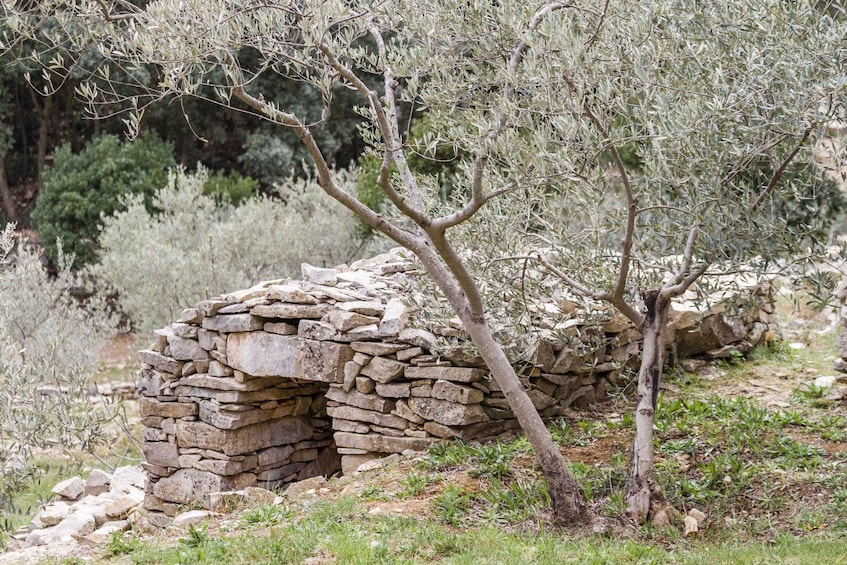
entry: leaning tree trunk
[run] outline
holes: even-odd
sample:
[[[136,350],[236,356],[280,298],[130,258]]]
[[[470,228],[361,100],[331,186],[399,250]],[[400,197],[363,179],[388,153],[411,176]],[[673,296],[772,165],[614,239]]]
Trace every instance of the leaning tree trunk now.
[[[552,438],[541,417],[528,396],[500,344],[495,340],[487,323],[483,320],[476,320],[466,312],[460,311],[460,319],[500,388],[534,451],[538,462],[547,483],[555,523],[562,526],[587,523],[589,516],[582,492],[573,476],[569,471],[556,443]]]
[[[636,433],[633,443],[632,457],[626,490],[628,507],[627,514],[635,523],[642,524],[648,519],[659,525],[667,520],[667,504],[661,489],[654,478],[653,426],[664,359],[664,330],[667,320],[670,302],[659,296],[659,291],[651,290],[644,297],[646,309],[642,328],[643,338],[642,358],[638,376],[638,383],[635,414]]]
[[[588,523],[590,517],[582,492],[573,476],[569,471],[562,455],[508,359],[501,344],[496,340],[485,318],[485,309],[479,297],[478,289],[450,244],[442,237],[436,238],[438,248],[437,252],[428,245],[418,247],[414,251],[448,300],[501,390],[533,449],[538,463],[546,480],[555,524],[564,526]],[[474,301],[468,296],[476,296]]]

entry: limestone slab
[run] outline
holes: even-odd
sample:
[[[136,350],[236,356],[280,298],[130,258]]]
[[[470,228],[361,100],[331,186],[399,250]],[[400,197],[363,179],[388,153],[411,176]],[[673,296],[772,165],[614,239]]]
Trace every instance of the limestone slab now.
[[[374,357],[366,366],[362,368],[361,374],[369,377],[379,383],[386,384],[402,376],[407,365],[404,363],[380,357]]]
[[[256,306],[250,310],[252,315],[271,319],[320,319],[332,308],[326,304],[301,304],[279,303],[272,304]]]
[[[357,391],[344,392],[341,388],[333,386],[326,392],[326,398],[340,403],[349,405],[368,410],[384,413],[388,413],[394,409],[394,401],[383,398],[378,395],[363,394]]]
[[[264,322],[265,321],[248,313],[238,314],[220,315],[204,318],[202,324],[204,329],[221,333],[229,333],[253,331],[262,329]]]
[[[419,367],[407,367],[405,374],[406,378],[410,380],[422,379],[441,380],[466,383],[472,383],[480,380],[488,373],[484,370],[475,368],[453,367]]]
[[[229,363],[235,369],[254,376],[275,376],[329,382],[343,382],[343,365],[352,358],[353,352],[347,345],[315,341],[293,336],[286,336],[261,332],[232,333],[228,338],[227,349]]]
[[[406,429],[409,425],[409,421],[398,416],[365,410],[351,406],[339,406],[337,407],[328,407],[327,412],[330,417],[346,420],[364,422],[399,429]]]
[[[445,380],[438,380],[433,386],[431,396],[434,398],[462,404],[477,404],[483,401],[484,396],[483,392],[478,389],[453,383]]]
[[[189,504],[202,499],[208,494],[221,491],[238,490],[245,487],[256,485],[256,475],[252,473],[247,473],[226,477],[209,472],[192,469],[180,469],[169,477],[162,478],[153,485],[153,494],[161,500],[181,504]]]
[[[432,398],[410,397],[408,400],[409,406],[415,413],[426,420],[431,420],[449,426],[460,426],[487,421],[488,417],[479,404],[464,405]]]
[[[368,435],[345,432],[336,432],[334,435],[336,446],[361,449],[371,452],[394,453],[399,453],[405,450],[421,451],[426,449],[432,445],[437,440],[425,438],[399,437],[390,437],[373,434]]]
[[[230,456],[248,453],[264,448],[294,443],[313,437],[313,428],[307,421],[297,417],[288,417],[255,424],[232,430],[222,430],[203,422],[181,420],[176,423],[176,438],[180,447],[196,447],[218,451]]]
[[[188,403],[182,402],[163,402],[152,398],[142,397],[140,400],[140,413],[142,417],[155,416],[166,418],[180,418],[197,415],[199,410],[198,404],[192,402]]]

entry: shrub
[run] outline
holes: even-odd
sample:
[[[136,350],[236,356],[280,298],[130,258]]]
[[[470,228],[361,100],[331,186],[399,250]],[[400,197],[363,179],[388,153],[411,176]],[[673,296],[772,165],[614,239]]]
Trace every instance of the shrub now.
[[[237,207],[228,202],[219,202],[202,192],[208,173],[201,166],[195,174],[179,169],[170,173],[166,186],[155,194],[154,205],[158,211],[155,215],[148,212],[139,194],[125,197],[125,209],[105,219],[101,240],[100,262],[91,269],[95,277],[118,293],[120,306],[138,331],[146,332],[171,322],[184,309],[207,297],[253,285],[264,279],[299,275],[299,264],[304,261],[317,265],[329,266],[350,260],[359,246],[354,234],[356,224],[352,215],[331,200],[311,181],[292,180],[280,188],[278,197],[255,196]],[[341,182],[350,186],[352,175],[344,172]]]
[[[90,376],[95,368],[98,350],[114,328],[114,318],[107,314],[103,302],[94,296],[82,304],[73,294],[84,285],[82,279],[71,271],[69,262],[58,249],[58,276],[50,277],[43,268],[37,252],[22,244],[16,247],[11,224],[0,235],[0,344],[0,437],[0,515],[5,513],[15,491],[22,486],[32,471],[33,452],[38,449],[59,448],[93,450],[104,438],[104,423],[109,417],[103,405],[93,406],[90,397]]]
[[[47,256],[54,261],[58,259],[57,239],[62,241],[64,249],[75,256],[74,268],[94,261],[102,215],[110,215],[121,207],[121,197],[127,194],[139,194],[148,205],[155,190],[166,183],[168,168],[175,166],[172,145],[152,135],[143,135],[133,142],[124,142],[111,134],[91,140],[79,154],[73,154],[68,144],[55,150],[53,166],[44,172],[44,182],[33,213]]]

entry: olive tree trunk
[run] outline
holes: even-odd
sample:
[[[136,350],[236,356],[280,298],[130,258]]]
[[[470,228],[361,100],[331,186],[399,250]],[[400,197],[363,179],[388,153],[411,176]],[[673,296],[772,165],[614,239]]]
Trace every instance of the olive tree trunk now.
[[[434,233],[437,249],[433,250],[429,245],[413,249],[448,300],[502,392],[533,449],[546,482],[551,501],[554,522],[561,526],[584,524],[589,521],[590,517],[582,491],[567,467],[566,462],[505,353],[501,344],[496,340],[486,319],[484,307],[480,302],[471,300],[468,296],[479,296],[479,291],[474,281],[467,275],[464,267],[448,242]]]
[[[670,301],[654,289],[645,293],[644,300],[646,309],[641,330],[643,335],[643,346],[641,363],[638,376],[635,416],[636,431],[632,449],[632,456],[626,489],[627,503],[627,515],[635,522],[640,524],[650,520],[658,524],[667,523],[667,504],[660,486],[656,482],[654,476],[654,461],[653,430],[659,390],[663,368],[665,347],[665,330],[670,305]]]

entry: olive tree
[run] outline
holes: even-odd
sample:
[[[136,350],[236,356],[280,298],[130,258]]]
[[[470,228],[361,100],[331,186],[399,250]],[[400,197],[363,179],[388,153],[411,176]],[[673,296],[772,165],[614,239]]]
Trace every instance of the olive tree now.
[[[40,14],[61,23],[66,49],[82,51],[95,44],[100,53],[129,71],[146,65],[158,72],[157,89],[139,86],[139,95],[128,100],[133,111],[126,120],[131,131],[138,129],[145,106],[164,97],[199,95],[201,87],[213,87],[221,105],[257,114],[282,127],[290,128],[304,146],[315,166],[315,178],[322,189],[378,231],[412,251],[447,298],[505,396],[533,448],[547,483],[557,524],[584,523],[589,517],[582,493],[503,350],[490,331],[481,288],[448,237],[446,231],[470,219],[487,202],[512,189],[514,183],[495,187],[486,180],[491,145],[509,130],[510,106],[516,90],[507,78],[520,64],[528,45],[520,36],[531,35],[557,5],[546,6],[535,13],[521,8],[510,14],[509,31],[500,47],[509,51],[497,89],[502,101],[483,126],[469,133],[477,142],[464,200],[449,208],[432,198],[430,185],[410,172],[404,143],[404,127],[398,117],[401,85],[414,98],[416,77],[395,74],[394,67],[416,44],[417,29],[404,25],[404,20],[419,11],[419,6],[404,3],[375,5],[334,1],[299,4],[283,2],[239,3],[198,0],[166,0],[147,3],[140,7],[120,0],[72,1],[58,0],[5,8],[8,27],[18,35],[4,37],[4,44],[13,44],[19,36],[32,35]],[[336,184],[325,154],[304,118],[266,98],[256,82],[264,73],[276,73],[315,84],[329,102],[334,84],[344,85],[358,95],[357,110],[364,116],[363,136],[382,161],[377,183],[399,214],[394,217],[375,212]],[[113,91],[82,84],[77,92],[89,101],[94,112]],[[220,84],[207,84],[213,73],[225,77]],[[379,78],[380,92],[368,86],[375,74]],[[246,51],[257,64],[241,65]],[[54,70],[68,61],[46,62]]]
[[[832,119],[844,119],[847,52],[847,28],[805,2],[688,2],[669,0],[646,3],[598,3],[568,10],[539,30],[513,79],[518,93],[512,100],[509,136],[502,136],[497,167],[491,167],[488,181],[501,186],[524,173],[521,189],[504,195],[482,211],[476,222],[488,230],[482,246],[476,233],[464,234],[471,254],[491,275],[507,256],[524,260],[510,270],[499,268],[506,281],[518,279],[528,263],[558,280],[575,296],[611,306],[643,334],[635,413],[636,432],[627,487],[628,515],[637,522],[668,517],[665,500],[653,477],[653,425],[663,367],[671,301],[689,291],[709,291],[710,275],[748,269],[761,273],[809,252],[825,233],[831,209],[842,206],[843,197],[816,164],[815,147]],[[465,71],[476,76],[477,93],[462,100],[460,90],[429,110],[433,120],[445,124],[443,132],[463,125],[463,117],[455,117],[455,100],[461,100],[462,112],[486,112],[490,71],[467,60],[468,50],[452,59],[433,83]],[[475,61],[496,59],[495,51],[474,54]]]
[[[320,2],[225,2],[214,0],[159,0],[138,5],[119,0],[46,0],[30,11],[6,9],[20,35],[26,35],[41,11],[63,22],[77,50],[93,45],[115,64],[155,69],[158,84],[126,99],[130,129],[137,128],[146,105],[167,97],[195,96],[212,87],[221,106],[255,113],[294,132],[314,162],[316,178],[323,190],[387,236],[414,252],[445,296],[501,388],[532,445],[547,482],[558,522],[584,522],[588,517],[582,496],[494,334],[488,306],[498,298],[476,265],[480,256],[504,264],[506,255],[531,258],[579,295],[608,302],[640,328],[646,339],[636,409],[637,428],[628,496],[631,517],[640,522],[661,510],[661,495],[652,478],[652,422],[664,353],[663,332],[670,300],[688,289],[711,268],[730,266],[799,236],[772,214],[787,192],[803,201],[811,187],[807,182],[783,183],[794,162],[810,163],[809,148],[822,122],[837,113],[844,80],[844,31],[806,3],[719,1],[694,5],[680,0],[656,0],[651,3],[594,1],[534,3],[461,0],[392,0],[380,3],[331,0]],[[259,80],[271,72],[312,83],[329,99],[335,86],[342,85],[358,95],[363,137],[381,163],[377,182],[395,214],[374,212],[334,182],[325,153],[302,116],[264,96]],[[449,198],[438,199],[437,178],[412,171],[409,154],[432,152],[443,146],[454,146],[460,158]],[[408,147],[406,125],[397,117],[404,104],[427,112],[432,124],[425,138]],[[100,104],[117,102],[104,89],[81,85],[79,92],[95,112]],[[625,166],[626,156],[636,156],[637,167]],[[377,76],[380,89],[368,86]]]

